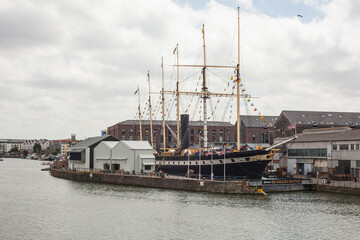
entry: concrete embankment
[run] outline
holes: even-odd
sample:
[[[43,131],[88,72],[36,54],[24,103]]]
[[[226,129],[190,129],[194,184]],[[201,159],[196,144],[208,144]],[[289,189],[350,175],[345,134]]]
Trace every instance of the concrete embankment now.
[[[360,195],[360,188],[352,188],[346,187],[332,186],[319,184],[315,186],[317,191],[327,192],[338,193],[349,194],[356,195]]]
[[[167,189],[194,191],[216,193],[241,194],[249,194],[266,195],[265,193],[249,186],[248,181],[234,181],[228,182],[203,180],[182,178],[166,178],[154,176],[125,175],[117,174],[79,172],[55,169],[51,169],[51,174],[52,176],[65,179],[80,181],[126,185]]]

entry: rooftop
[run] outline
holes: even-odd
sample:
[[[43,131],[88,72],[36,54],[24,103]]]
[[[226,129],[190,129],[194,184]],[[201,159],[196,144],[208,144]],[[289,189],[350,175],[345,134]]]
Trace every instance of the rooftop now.
[[[335,112],[313,111],[293,111],[285,110],[281,112],[288,118],[291,123],[303,124],[320,125],[328,125],[333,126],[337,125],[348,126],[360,126],[360,113],[354,112]]]

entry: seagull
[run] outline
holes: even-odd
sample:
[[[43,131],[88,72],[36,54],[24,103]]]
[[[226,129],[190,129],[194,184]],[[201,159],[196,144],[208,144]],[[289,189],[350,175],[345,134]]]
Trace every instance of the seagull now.
[[[300,18],[301,17],[302,19],[302,15],[298,15],[296,16]]]

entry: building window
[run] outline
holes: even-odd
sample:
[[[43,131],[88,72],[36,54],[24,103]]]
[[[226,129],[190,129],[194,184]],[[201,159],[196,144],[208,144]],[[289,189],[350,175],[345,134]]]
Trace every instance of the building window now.
[[[354,144],[349,145],[351,146],[351,150],[355,150],[354,145]]]
[[[289,149],[288,152],[288,156],[296,156],[313,157],[326,157],[327,153],[327,149],[325,148],[323,149]]]
[[[255,135],[252,135],[253,142],[255,142]]]
[[[133,133],[133,129],[131,127],[130,132],[131,135]]]
[[[360,148],[359,149],[360,145],[360,144],[356,144],[356,150],[359,150]]]
[[[122,135],[122,140],[125,140],[125,135]]]
[[[151,165],[145,165],[145,170],[151,170]]]
[[[337,145],[335,145],[337,144],[333,145],[333,150],[337,150]]]
[[[349,145],[347,144],[341,144],[340,146],[340,150],[349,150]]]
[[[130,135],[130,136],[129,140],[133,140],[133,135]]]
[[[122,134],[125,134],[126,132],[125,128],[122,129]]]

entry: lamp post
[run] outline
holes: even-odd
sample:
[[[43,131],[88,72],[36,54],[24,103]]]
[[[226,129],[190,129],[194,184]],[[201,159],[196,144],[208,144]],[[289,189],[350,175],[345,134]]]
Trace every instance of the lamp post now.
[[[225,144],[224,145],[224,182],[226,178],[226,171],[225,158],[226,153]]]

